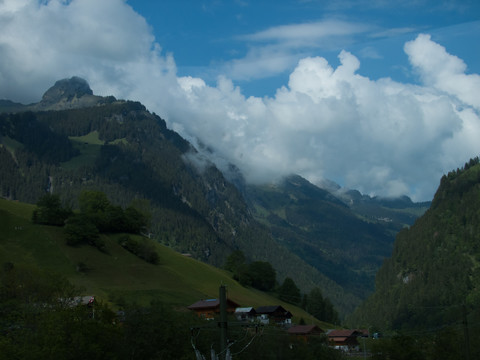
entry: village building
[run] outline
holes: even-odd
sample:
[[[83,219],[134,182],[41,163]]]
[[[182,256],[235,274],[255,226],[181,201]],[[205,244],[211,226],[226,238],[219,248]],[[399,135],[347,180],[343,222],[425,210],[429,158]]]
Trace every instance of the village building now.
[[[257,314],[257,320],[263,324],[271,324],[283,326],[290,326],[291,322],[292,314],[281,306],[279,305],[275,305],[271,306],[263,306],[259,307],[255,310]]]
[[[288,334],[293,336],[298,339],[302,339],[303,341],[308,342],[308,339],[313,337],[317,337],[317,338],[324,335],[325,331],[320,328],[316,325],[293,325],[295,326],[291,326],[288,330]]]
[[[370,333],[368,329],[355,329],[356,331],[360,333],[360,337],[368,338],[370,337]]]
[[[199,317],[206,319],[214,319],[215,315],[220,314],[220,303],[219,299],[208,299],[206,300],[201,300],[189,306],[188,305],[188,309],[195,311]],[[227,308],[226,306],[227,313],[234,314],[235,310],[240,305],[229,299],[227,299]]]
[[[359,344],[357,338],[363,336],[363,333],[357,330],[345,329],[341,330],[332,330],[327,333],[327,335],[330,345],[337,349],[345,351],[359,351]]]
[[[252,307],[240,307],[236,309],[234,314],[236,318],[238,321],[251,322],[255,321],[256,317],[256,312],[254,308]]]
[[[87,296],[76,296],[72,298],[59,298],[58,301],[63,304],[67,305],[69,307],[75,307],[84,305],[90,307],[94,305],[95,301],[95,297],[93,295],[89,295]]]

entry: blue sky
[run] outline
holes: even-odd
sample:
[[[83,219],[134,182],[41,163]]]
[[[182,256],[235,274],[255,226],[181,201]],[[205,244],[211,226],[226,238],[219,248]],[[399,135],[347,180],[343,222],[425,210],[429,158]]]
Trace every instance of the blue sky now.
[[[139,101],[164,119],[168,126],[196,145],[198,152],[184,157],[201,169],[211,160],[228,176],[228,163],[236,164],[249,183],[277,182],[282,176],[298,173],[317,185],[324,179],[334,180],[345,188],[356,189],[366,194],[384,196],[408,195],[415,200],[431,200],[442,176],[480,154],[480,4],[475,0],[456,1],[430,0],[291,1],[209,0],[184,1],[106,0],[0,0],[0,98],[26,103],[39,101],[43,93],[59,79],[80,76],[87,80],[95,94]]]
[[[196,0],[186,1],[160,1],[128,0],[129,4],[142,15],[152,27],[157,41],[166,52],[173,52],[179,75],[198,76],[209,82],[214,82],[219,74],[226,74],[240,85],[244,94],[258,96],[273,95],[276,89],[288,82],[288,76],[300,58],[307,56],[323,56],[333,65],[338,65],[338,53],[343,49],[351,52],[362,61],[361,73],[373,79],[388,77],[400,81],[416,82],[416,78],[406,71],[407,58],[402,49],[405,42],[414,38],[416,34],[426,32],[469,65],[469,72],[480,73],[480,46],[476,45],[480,43],[480,3],[476,1],[383,1],[303,1],[299,0],[261,1],[200,1]],[[264,56],[269,56],[274,53],[285,58],[283,65],[275,71],[258,73],[248,72],[246,63],[244,72],[239,69],[241,64],[252,60],[252,66]],[[317,28],[318,33],[302,44],[301,27],[310,25],[313,33]],[[287,33],[292,36],[291,41],[296,42],[297,46],[287,45]],[[258,39],[262,33],[266,35]],[[279,34],[282,29],[285,33]]]

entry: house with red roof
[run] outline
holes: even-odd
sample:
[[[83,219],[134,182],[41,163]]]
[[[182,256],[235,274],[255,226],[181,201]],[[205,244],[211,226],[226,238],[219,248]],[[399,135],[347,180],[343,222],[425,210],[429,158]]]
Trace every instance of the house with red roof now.
[[[259,307],[255,310],[256,312],[258,321],[264,324],[271,324],[289,326],[291,323],[291,319],[293,315],[290,312],[279,305],[275,305],[271,306],[263,306]]]
[[[316,325],[293,325],[295,326],[291,326],[288,330],[288,334],[300,339],[305,340],[303,341],[308,342],[308,339],[313,337],[317,337],[321,336],[325,334],[324,330],[323,330]]]
[[[328,332],[327,335],[330,344],[336,348],[347,351],[359,351],[359,344],[357,338],[363,336],[363,333],[357,330],[345,329],[336,329]]]
[[[206,300],[201,300],[189,306],[188,305],[188,309],[195,311],[199,317],[206,319],[214,319],[215,316],[220,313],[220,303],[219,299],[208,299]],[[229,299],[227,299],[227,313],[234,313],[236,308],[240,305]]]

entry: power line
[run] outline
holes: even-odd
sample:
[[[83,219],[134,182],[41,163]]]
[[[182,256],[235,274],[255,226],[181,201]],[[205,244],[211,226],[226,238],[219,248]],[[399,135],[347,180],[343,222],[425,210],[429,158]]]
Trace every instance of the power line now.
[[[220,319],[217,323],[218,327],[220,330],[220,352],[216,355],[212,345],[210,350],[212,359],[219,359],[219,356],[224,356],[225,360],[230,360],[232,355],[230,349],[235,344],[246,339],[248,333],[248,329],[245,329],[245,334],[243,338],[235,341],[229,342],[228,337],[228,332],[229,324],[227,316],[227,308],[226,289],[225,285],[221,285],[219,289],[220,315]],[[213,328],[211,324],[200,327],[191,327],[191,343],[195,353],[197,360],[205,360],[205,358],[197,348],[195,344],[201,330],[212,330],[219,331]],[[254,336],[250,340],[240,351],[234,354],[238,354],[247,349],[258,335],[258,327],[263,325],[255,324],[256,331]],[[230,326],[240,326],[248,328],[253,326],[248,324],[242,323],[230,322]],[[198,329],[198,333],[194,336],[194,330]]]

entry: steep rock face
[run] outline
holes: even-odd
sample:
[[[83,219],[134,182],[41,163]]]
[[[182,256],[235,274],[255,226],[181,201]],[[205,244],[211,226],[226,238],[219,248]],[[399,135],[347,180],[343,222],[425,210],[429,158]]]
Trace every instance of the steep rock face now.
[[[109,98],[104,98],[94,95],[87,81],[79,77],[75,76],[69,79],[63,79],[56,82],[54,86],[53,86],[45,92],[40,102],[31,106],[30,110],[63,110],[94,106],[109,100],[114,100],[113,96]]]
[[[42,98],[42,102],[47,103],[52,103],[57,102],[63,98],[71,99],[74,97],[80,98],[84,95],[93,95],[93,92],[90,87],[87,81],[81,78],[75,76],[69,79],[63,79],[56,82],[55,85],[46,91]]]

